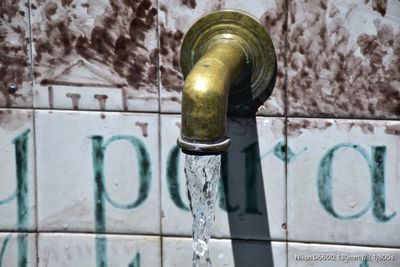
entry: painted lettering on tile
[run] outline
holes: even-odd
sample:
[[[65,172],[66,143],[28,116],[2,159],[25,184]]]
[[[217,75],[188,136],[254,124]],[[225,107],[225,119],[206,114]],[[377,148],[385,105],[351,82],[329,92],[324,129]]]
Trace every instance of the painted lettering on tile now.
[[[96,267],[108,267],[107,245],[107,238],[104,236],[99,236],[97,237],[96,238]],[[128,265],[127,267],[140,267],[141,265],[140,257],[140,253],[138,252],[137,252],[134,257]]]
[[[271,149],[262,155],[260,157],[258,141],[255,141],[241,150],[245,161],[245,200],[244,209],[246,213],[253,214],[261,214],[258,201],[256,181],[257,176],[256,173],[255,162],[259,162],[271,154],[283,162],[286,160],[286,153],[290,153],[288,156],[292,162],[301,152],[295,154],[290,148],[286,148],[285,142],[279,142]],[[174,145],[169,152],[167,159],[166,174],[167,186],[172,202],[180,209],[189,212],[189,205],[184,202],[187,198],[181,193],[180,174],[180,160],[181,154],[179,146]],[[223,210],[229,212],[233,212],[238,210],[240,206],[231,204],[230,202],[229,173],[228,163],[229,153],[225,153],[221,155],[221,179],[219,181],[217,192],[217,196],[218,206]]]
[[[16,175],[16,188],[13,194],[5,198],[0,200],[0,205],[5,205],[10,203],[16,200],[17,204],[17,230],[27,230],[28,226],[28,218],[29,213],[28,202],[28,189],[29,191],[28,182],[28,141],[29,137],[30,129],[28,129],[14,139],[13,142],[15,149]]]
[[[133,136],[121,135],[117,135],[112,137],[105,142],[103,137],[97,135],[91,137],[92,143],[92,152],[94,176],[94,188],[95,222],[95,228],[97,233],[102,233],[106,232],[106,202],[117,208],[124,210],[134,209],[141,205],[147,198],[149,194],[152,179],[150,158],[144,143],[140,140]],[[110,197],[107,191],[104,173],[104,160],[106,151],[108,146],[117,141],[124,141],[129,143],[135,150],[139,168],[138,172],[139,182],[139,186],[137,199],[130,203],[119,203]],[[107,241],[105,237],[101,236],[96,238],[96,244],[97,266],[100,267],[107,266]]]
[[[186,195],[185,197],[181,194],[180,171],[180,158],[182,154],[179,147],[176,145],[171,148],[171,149],[168,155],[167,162],[167,166],[166,175],[167,185],[170,197],[174,204],[180,209],[189,212],[190,210],[189,205],[183,202],[188,199]],[[226,195],[229,195],[229,188],[227,180],[229,176],[228,172],[227,163],[228,154],[223,154],[221,160],[222,164],[221,170],[222,174],[218,184],[217,193],[217,199],[219,207],[223,210],[229,212],[237,210],[238,206],[233,207],[230,203],[228,198],[226,198]]]
[[[17,241],[18,253],[17,258],[18,256],[18,266],[21,267],[26,267],[28,263],[28,257],[27,259],[28,249],[28,234],[23,233],[19,233],[17,236]],[[8,267],[5,265],[3,265],[4,256],[6,255],[7,250],[9,243],[10,239],[12,237],[11,234],[7,235],[2,244],[0,248],[0,267]]]
[[[190,210],[188,205],[184,203],[183,198],[180,193],[181,186],[179,180],[180,182],[180,176],[179,172],[180,168],[180,156],[181,154],[180,149],[177,145],[173,146],[168,155],[167,162],[166,178],[168,190],[172,201],[178,208],[186,211]]]
[[[386,146],[372,146],[370,155],[365,149],[358,145],[349,143],[342,143],[336,145],[329,149],[327,153],[322,158],[318,167],[317,181],[318,195],[321,205],[329,214],[338,219],[345,220],[350,220],[359,218],[368,212],[372,207],[372,213],[375,219],[379,222],[386,222],[392,219],[396,215],[395,211],[388,215],[386,210],[385,179]],[[332,188],[332,178],[333,170],[332,165],[336,154],[345,148],[357,151],[362,157],[369,168],[371,179],[371,198],[359,212],[347,216],[339,214],[334,207],[334,198]]]
[[[0,205],[7,205],[16,200],[17,219],[16,228],[17,231],[24,231],[28,230],[29,216],[29,202],[28,195],[29,191],[28,176],[28,145],[30,129],[28,129],[12,140],[15,150],[16,174],[16,188],[13,194],[0,200]],[[19,234],[17,238],[18,250],[18,260],[19,266],[23,267],[27,265],[28,240],[26,234]],[[9,238],[7,237],[4,241],[0,253],[0,267]]]
[[[6,250],[7,245],[11,237],[11,234],[10,234],[8,235],[7,235],[3,242],[2,247],[1,245],[0,256],[0,267],[4,266],[3,265],[2,266],[4,254]]]

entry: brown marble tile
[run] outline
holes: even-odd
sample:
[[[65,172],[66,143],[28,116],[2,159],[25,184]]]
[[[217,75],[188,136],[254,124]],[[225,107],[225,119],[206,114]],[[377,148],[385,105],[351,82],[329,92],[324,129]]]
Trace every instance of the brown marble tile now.
[[[0,3],[0,107],[28,107],[32,106],[32,88],[30,80],[30,70],[29,27],[29,19],[28,0],[24,1],[16,0],[17,1],[2,0]]]
[[[33,0],[32,5],[32,30],[34,41],[34,74],[36,97],[35,102],[38,107],[85,109],[153,111],[158,111],[157,67],[158,63],[157,35],[156,31],[157,21],[157,9],[155,1],[149,0],[117,1],[99,0],[68,0],[63,1],[45,0]]]
[[[385,118],[400,118],[400,21],[398,17],[400,13],[400,1],[342,1],[325,0],[317,1],[291,1],[290,7],[288,40],[289,48],[287,52],[288,64],[288,115],[307,116]]]
[[[285,29],[285,0],[272,0],[264,1],[258,0],[250,1],[228,0],[211,1],[181,0],[159,0],[160,57],[160,79],[161,111],[166,112],[180,113],[181,94],[183,83],[183,79],[180,68],[180,62],[179,57],[181,44],[184,34],[197,19],[206,13],[222,9],[237,9],[248,12],[258,18],[270,33],[274,44],[277,56],[278,68],[277,79],[273,93],[265,103],[259,107],[258,115],[284,115],[284,104],[284,47],[285,43],[284,39]]]

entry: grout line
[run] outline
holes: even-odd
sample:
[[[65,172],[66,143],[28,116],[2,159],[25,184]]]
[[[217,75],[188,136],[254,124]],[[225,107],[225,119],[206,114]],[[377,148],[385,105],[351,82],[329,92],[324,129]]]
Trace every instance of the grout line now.
[[[347,247],[368,248],[387,249],[395,249],[400,250],[400,246],[388,246],[378,245],[364,244],[342,243],[334,243],[313,241],[293,240],[286,240],[274,239],[268,240],[252,239],[240,238],[218,237],[212,237],[211,240],[227,240],[249,242],[257,242],[264,243],[277,242],[289,244],[320,245],[336,246]],[[105,233],[85,232],[73,231],[39,231],[41,232],[33,231],[0,231],[0,234],[17,233],[35,234],[40,235],[40,234],[53,235],[61,234],[78,235],[97,235],[129,237],[129,236],[134,237],[141,236],[148,237],[161,238],[159,239],[168,238],[186,239],[190,240],[193,239],[189,236],[177,235],[170,234],[164,235],[153,234],[147,233],[115,233],[111,232]]]
[[[288,32],[288,27],[289,27],[288,23],[289,5],[290,0],[286,0],[285,3],[285,19],[284,23],[286,31],[285,30],[284,39],[284,54],[283,58],[284,64],[284,85],[283,83],[284,91],[284,116],[287,117],[289,113],[288,88],[288,80],[289,82],[288,75],[288,56],[287,52],[289,51]]]
[[[28,21],[29,41],[29,69],[30,89],[32,93],[32,100],[30,109],[34,109],[35,107],[35,100],[34,87],[33,89],[34,82],[33,53],[33,44],[32,27],[32,23],[31,4],[32,0],[27,0],[28,6],[27,8],[28,12],[27,11],[28,17]]]
[[[156,29],[157,49],[157,79],[158,99],[158,113],[161,113],[161,84],[160,65],[161,67],[160,60],[160,41],[159,16],[159,0],[156,0],[157,18],[156,25]]]
[[[143,111],[139,111],[109,110],[104,111],[98,110],[81,109],[77,110],[56,108],[52,109],[47,108],[23,107],[0,107],[0,110],[36,110],[40,111],[63,112],[78,112],[101,113],[112,113],[121,114],[119,113],[128,114],[148,114],[171,115],[181,115],[181,113],[167,112]],[[290,115],[274,114],[269,115],[256,115],[257,118],[276,118],[299,119],[309,119],[332,120],[336,120],[351,121],[355,120],[364,121],[380,121],[384,122],[387,121],[391,121],[400,122],[400,117],[396,118],[391,118],[377,117],[373,118],[359,117],[340,117],[342,116],[335,117],[313,116]],[[254,118],[254,115],[248,115],[232,114],[227,117],[234,118]]]
[[[394,118],[390,118],[378,117],[374,118],[358,117],[340,117],[342,116],[334,117],[314,116],[307,116],[295,115],[291,115],[286,117],[289,119],[311,119],[338,120],[352,120],[371,121],[400,121],[400,117]]]
[[[35,218],[36,240],[36,250],[37,264],[39,264],[39,237],[38,233],[39,225],[39,218],[38,220],[39,215],[38,194],[38,184],[37,165],[38,167],[37,160],[37,144],[36,123],[36,111],[32,109],[33,116],[32,120],[33,126],[32,134],[33,138],[33,148],[34,150],[32,154],[33,154],[33,161],[34,167],[33,165],[34,170],[33,174],[34,178],[35,194],[34,192],[35,209],[34,207],[35,214]]]
[[[285,42],[284,47],[285,47],[284,54],[284,70],[285,74],[284,83],[284,94],[285,102],[284,113],[285,117],[284,122],[284,130],[285,136],[284,134],[285,144],[285,172],[284,170],[285,176],[285,195],[286,201],[285,205],[286,223],[286,231],[285,235],[286,243],[288,240],[289,229],[288,220],[288,117],[289,111],[288,113],[289,108],[288,93],[288,57],[289,46],[288,37],[289,24],[288,21],[289,15],[289,11],[290,5],[289,7],[290,0],[285,0],[285,20],[284,24],[286,29],[284,39]],[[288,243],[285,244],[286,258],[286,266],[290,265],[289,264],[289,249]]]
[[[36,120],[35,102],[34,85],[33,50],[32,21],[32,17],[31,4],[32,0],[27,0],[28,5],[27,10],[28,18],[29,40],[29,58],[30,60],[29,65],[29,69],[30,89],[32,93],[32,97],[31,106],[28,110],[32,113],[32,124],[33,150],[32,154],[33,156],[32,160],[33,164],[34,187],[34,199],[35,203],[34,207],[35,217],[34,215],[36,233],[35,234],[35,245],[36,247],[35,252],[36,262],[36,266],[39,266],[39,244],[38,223],[38,194],[37,171],[37,155]]]
[[[289,228],[288,218],[289,214],[288,209],[288,119],[286,116],[284,123],[284,127],[285,137],[284,135],[285,143],[285,190],[285,194],[286,202],[285,200],[286,227],[286,231],[285,236],[286,242],[289,240]],[[286,243],[285,250],[286,250],[286,263],[288,267],[289,261],[289,251],[288,244]]]
[[[162,267],[164,266],[163,255],[163,239],[162,235],[163,231],[162,222],[162,185],[161,181],[162,177],[162,170],[161,153],[162,155],[161,145],[162,141],[161,136],[162,123],[161,122],[161,86],[160,63],[160,34],[159,19],[160,21],[159,13],[160,9],[159,8],[159,0],[156,0],[157,18],[156,25],[157,47],[158,51],[157,56],[157,77],[158,99],[158,153],[158,176],[159,194],[158,192],[159,198],[159,213],[160,217],[159,222],[160,228],[160,238],[159,236],[160,244],[160,266]]]

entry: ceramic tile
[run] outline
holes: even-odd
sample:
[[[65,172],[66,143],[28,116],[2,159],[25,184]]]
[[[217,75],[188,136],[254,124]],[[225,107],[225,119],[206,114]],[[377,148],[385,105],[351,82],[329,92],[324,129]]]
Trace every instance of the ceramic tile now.
[[[303,266],[321,266],[332,267],[337,266],[360,267],[396,267],[400,265],[400,249],[396,249],[373,247],[342,246],[336,245],[310,244],[296,243],[288,243],[288,266],[290,267],[294,266],[298,267]]]
[[[32,91],[30,67],[30,47],[29,40],[30,36],[29,27],[29,17],[28,0],[2,1],[0,13],[0,101],[0,107],[32,107]]]
[[[120,0],[111,2],[106,0],[94,1],[76,0],[72,1],[32,0],[32,20],[34,81],[35,99],[35,106],[44,108],[108,110],[158,111],[157,64],[158,58],[156,25],[157,21],[157,11],[155,1],[145,0],[126,1]]]
[[[400,226],[400,203],[399,199],[400,187],[399,165],[400,153],[400,122],[392,121],[346,120],[300,119],[290,119],[288,126],[288,148],[298,154],[288,161],[288,228],[289,240],[313,242],[360,244],[390,246],[399,247],[400,234],[398,230]]]
[[[333,0],[316,2],[303,0],[291,2],[289,18],[288,48],[288,115],[311,116],[381,118],[399,118],[400,114],[400,91],[399,55],[398,51],[400,43],[400,1],[367,1],[357,0],[353,1]]]
[[[161,266],[160,238],[156,237],[142,236],[108,235],[78,234],[39,234],[39,267],[44,267],[61,266],[66,267],[85,266],[89,267],[102,266],[130,266],[134,267],[143,266]]]
[[[24,230],[31,230],[36,228],[35,197],[35,189],[36,191],[34,172],[34,156],[33,115],[32,111],[24,110],[0,109],[0,157],[2,161],[0,175],[0,229],[13,231]]]
[[[222,9],[238,9],[247,12],[260,19],[261,22],[269,32],[273,41],[277,55],[278,71],[276,85],[271,97],[259,108],[259,115],[281,115],[284,111],[284,70],[283,66],[284,58],[284,41],[285,1],[279,0],[270,0],[266,1],[256,0],[249,3],[245,1],[232,0],[204,1],[159,0],[159,7],[160,47],[160,82],[161,112],[167,112],[180,113],[181,97],[183,78],[180,69],[179,54],[180,56],[180,48],[183,36],[194,22],[205,13]]]
[[[37,266],[37,259],[36,238],[36,234],[20,233],[8,233],[2,232],[0,235],[0,266],[8,267],[9,266],[21,266],[32,267]]]
[[[36,112],[38,203],[38,213],[39,229],[49,231],[88,231],[122,233],[160,233],[159,181],[158,144],[158,115],[152,114],[112,113],[61,111],[54,112],[45,110]]]
[[[285,177],[284,154],[283,119],[258,117],[245,119],[233,118],[229,121],[228,129],[232,142],[231,147],[222,159],[223,164],[222,172],[225,177],[225,191],[223,181],[218,186],[215,225],[213,231],[213,237],[231,237],[267,240],[272,239],[284,240],[286,235],[285,227],[286,219],[286,197],[285,192],[286,184]],[[180,117],[176,115],[161,115],[161,140],[162,228],[163,234],[185,236],[191,236],[192,216],[189,210],[189,204],[186,192],[186,184],[184,174],[184,156],[176,146],[176,140],[179,134]]]
[[[286,243],[280,242],[269,242],[247,241],[211,239],[209,246],[210,252],[210,258],[213,266],[219,267],[244,266],[259,267],[263,266],[286,267],[287,263]],[[163,266],[167,267],[180,266],[190,266],[192,259],[192,240],[188,238],[163,238]]]

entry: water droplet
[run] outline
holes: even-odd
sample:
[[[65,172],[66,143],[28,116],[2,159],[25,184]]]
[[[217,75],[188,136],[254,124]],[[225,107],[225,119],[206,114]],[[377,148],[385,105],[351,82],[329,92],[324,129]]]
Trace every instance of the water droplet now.
[[[356,206],[356,202],[351,202],[349,205],[349,207],[354,208]]]
[[[63,223],[65,224],[62,224],[62,228],[65,230],[67,230],[69,226],[67,223]]]

